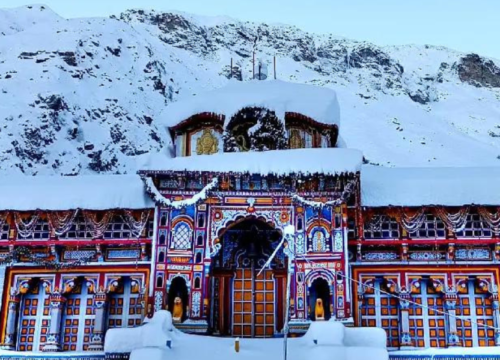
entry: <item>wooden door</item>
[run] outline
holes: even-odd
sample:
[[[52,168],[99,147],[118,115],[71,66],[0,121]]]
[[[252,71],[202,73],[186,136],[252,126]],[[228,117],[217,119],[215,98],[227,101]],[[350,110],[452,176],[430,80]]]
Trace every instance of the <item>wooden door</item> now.
[[[233,281],[232,331],[232,336],[245,337],[272,337],[275,332],[275,286],[272,270],[265,270],[258,276],[253,268],[241,268],[237,269]]]

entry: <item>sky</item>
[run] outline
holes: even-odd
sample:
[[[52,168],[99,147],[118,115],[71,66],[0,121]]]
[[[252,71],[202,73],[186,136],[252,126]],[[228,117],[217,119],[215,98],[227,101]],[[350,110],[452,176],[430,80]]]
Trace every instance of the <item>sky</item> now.
[[[500,46],[498,42],[500,4],[500,0],[330,0],[139,0],[42,0],[47,5],[60,15],[67,18],[97,16],[108,16],[112,14],[118,14],[126,9],[137,8],[163,10],[177,10],[202,15],[216,16],[221,15],[229,16],[236,19],[260,22],[290,24],[295,25],[304,30],[317,33],[330,33],[352,39],[369,41],[379,45],[423,44],[440,45],[466,52],[473,52],[500,59]],[[0,0],[0,8],[21,6],[34,3],[33,1],[15,0]]]

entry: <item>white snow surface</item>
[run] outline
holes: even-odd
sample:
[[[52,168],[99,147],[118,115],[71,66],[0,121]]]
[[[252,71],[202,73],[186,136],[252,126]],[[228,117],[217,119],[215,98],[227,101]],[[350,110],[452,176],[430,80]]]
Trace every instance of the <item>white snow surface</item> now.
[[[310,34],[293,26],[243,22],[226,18],[203,18],[184,14],[147,11],[128,11],[115,18],[62,19],[46,7],[37,6],[0,10],[0,172],[36,174],[136,173],[138,157],[161,151],[168,155],[172,145],[165,124],[183,117],[169,118],[170,107],[176,109],[175,101],[224,87],[232,82],[227,77],[231,60],[240,69],[243,80],[248,81],[252,73],[252,54],[271,65],[274,54],[277,59],[277,78],[283,81],[320,86],[335,91],[340,105],[341,123],[340,131],[346,147],[360,149],[370,163],[388,166],[492,166],[500,165],[500,88],[474,86],[460,80],[457,70],[465,54],[447,48],[419,45],[381,47],[373,44],[326,35]],[[59,107],[47,105],[52,96],[63,101]],[[423,104],[410,99],[417,93],[428,100]]]
[[[371,207],[439,205],[448,206],[479,205],[500,205],[500,193],[499,189],[500,179],[500,167],[477,167],[437,168],[428,167],[402,168],[388,168],[373,166],[362,166],[361,173],[361,201],[363,206]]]
[[[201,349],[207,351],[206,356],[209,360],[221,359],[228,360],[252,360],[256,359],[269,360],[282,358],[283,350],[283,339],[240,339],[240,353],[236,352],[234,348],[235,338],[225,338],[184,334],[174,328],[170,331],[165,330],[171,327],[171,322],[157,320],[165,317],[162,310],[160,314],[156,313],[151,321],[138,328],[111,329],[106,335],[105,344],[105,353],[131,352],[131,359],[164,360],[168,358],[179,360],[191,360],[199,357]],[[321,360],[364,360],[369,352],[371,360],[388,360],[388,353],[386,347],[386,334],[383,329],[373,328],[353,329],[346,330],[341,323],[329,321],[327,322],[313,322],[308,331],[302,338],[292,338],[288,340],[288,355],[290,360],[308,360],[312,359]],[[166,340],[171,340],[172,349],[166,347]]]
[[[258,152],[246,152],[226,153],[175,158],[168,160],[161,154],[157,156],[153,155],[146,160],[141,169],[151,171],[181,171],[239,173],[246,173],[266,175],[271,174],[279,175],[298,174],[315,174],[319,173],[332,175],[344,173],[355,173],[360,170],[363,156],[359,150],[332,148],[315,148],[311,149],[278,150]]]
[[[37,210],[59,210],[80,209],[97,210],[120,209],[139,209],[154,208],[154,204],[145,191],[143,182],[138,175],[93,175],[71,176],[29,176],[17,175],[6,177],[0,177],[0,188],[2,192],[0,199],[0,210],[30,211]]]
[[[173,126],[190,117],[199,113],[209,112],[225,116],[226,126],[234,114],[246,107],[262,107],[274,111],[279,119],[284,120],[285,112],[295,112],[309,117],[321,123],[340,126],[340,113],[338,100],[334,90],[323,87],[293,83],[277,80],[261,81],[257,80],[245,81],[232,80],[224,87],[193,96],[182,98],[171,104],[163,111],[162,118],[166,126]]]

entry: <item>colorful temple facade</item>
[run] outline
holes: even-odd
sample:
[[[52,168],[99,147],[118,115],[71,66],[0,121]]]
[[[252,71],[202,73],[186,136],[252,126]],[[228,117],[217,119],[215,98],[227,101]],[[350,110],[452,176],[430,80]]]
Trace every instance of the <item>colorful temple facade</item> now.
[[[2,349],[24,352],[104,352],[104,335],[109,328],[137,326],[159,309],[170,309],[177,327],[185,332],[238,337],[282,337],[287,305],[290,316],[290,334],[298,336],[306,331],[311,321],[341,321],[350,326],[377,326],[387,330],[389,349],[500,346],[498,285],[500,254],[500,193],[494,188],[500,179],[499,169],[385,168],[364,165],[361,152],[346,148],[341,137],[338,104],[333,90],[268,81],[243,83],[168,106],[165,136],[172,139],[172,156],[149,157],[137,175],[89,176],[66,178],[37,177],[1,179],[4,195],[0,200],[0,285],[2,302],[0,328]],[[279,246],[287,229],[294,229],[284,246]],[[291,277],[291,296],[286,296],[287,271]]]

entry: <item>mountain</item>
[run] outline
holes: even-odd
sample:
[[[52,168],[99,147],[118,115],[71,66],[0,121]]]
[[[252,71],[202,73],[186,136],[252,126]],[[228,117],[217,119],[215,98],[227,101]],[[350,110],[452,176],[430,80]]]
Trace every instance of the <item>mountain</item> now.
[[[229,81],[233,60],[233,77],[246,80],[252,77],[252,54],[269,65],[268,77],[274,77],[272,61],[276,55],[276,78],[283,80],[329,87],[337,91],[341,109],[342,122],[340,132],[346,147],[362,149],[367,162],[385,166],[500,166],[500,61],[475,54],[466,54],[443,47],[413,45],[382,47],[369,43],[327,35],[311,34],[289,25],[271,25],[237,21],[229,18],[208,18],[181,13],[164,13],[142,10],[131,10],[110,18],[63,19],[46,6],[34,5],[0,11],[0,173],[52,174],[133,173],[149,153],[163,152],[167,158],[171,152],[171,140],[162,120],[170,103],[180,98],[223,86]]]

